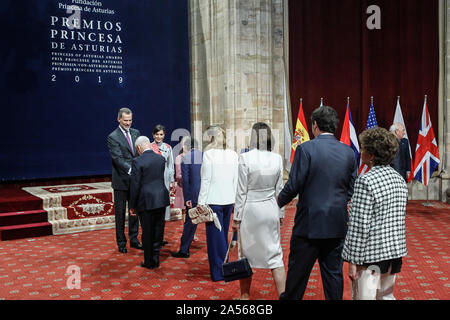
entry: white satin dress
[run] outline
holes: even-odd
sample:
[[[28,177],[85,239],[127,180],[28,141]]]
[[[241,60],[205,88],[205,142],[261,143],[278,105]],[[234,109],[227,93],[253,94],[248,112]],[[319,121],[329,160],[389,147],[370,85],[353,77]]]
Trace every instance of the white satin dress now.
[[[283,187],[283,168],[282,159],[280,155],[271,152],[254,149],[246,153],[241,154],[239,158],[239,168],[237,192],[235,206],[234,220],[241,221],[240,228],[243,255],[248,259],[249,263],[252,268],[272,269],[284,266],[283,261],[283,254],[280,239],[280,218],[284,218],[284,209],[279,209],[276,201],[276,197],[281,191]]]

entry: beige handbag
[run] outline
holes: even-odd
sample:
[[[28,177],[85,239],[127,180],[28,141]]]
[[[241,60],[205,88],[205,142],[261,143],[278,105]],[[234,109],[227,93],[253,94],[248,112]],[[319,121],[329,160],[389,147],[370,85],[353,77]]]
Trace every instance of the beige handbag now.
[[[212,211],[212,209],[208,206],[210,205],[200,205],[196,207],[188,210],[189,217],[191,218],[193,224],[197,224],[209,222],[214,222],[215,226],[220,230],[222,229],[216,213]]]

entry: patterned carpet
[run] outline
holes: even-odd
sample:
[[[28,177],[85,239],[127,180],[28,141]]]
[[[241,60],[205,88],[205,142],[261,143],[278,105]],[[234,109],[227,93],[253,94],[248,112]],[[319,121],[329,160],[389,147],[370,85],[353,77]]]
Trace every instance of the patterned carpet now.
[[[161,256],[161,268],[154,270],[143,269],[139,265],[143,258],[143,252],[135,249],[129,249],[127,254],[120,254],[116,249],[114,229],[108,229],[81,233],[6,241],[0,242],[0,300],[6,300],[146,300],[233,300],[239,298],[239,285],[237,281],[229,283],[210,281],[205,239],[205,230],[204,225],[199,226],[197,233],[198,238],[192,245],[190,259],[178,259],[171,257],[169,251],[177,251],[182,230],[182,221],[173,221],[166,224],[166,238],[170,243],[163,248]],[[398,300],[450,300],[450,255],[449,248],[450,206],[434,202],[432,207],[426,207],[417,201],[412,201],[408,204],[407,230],[408,256],[404,258],[403,272],[397,278],[395,295]],[[265,300],[273,300],[278,299],[270,271],[266,270],[254,270],[251,295],[252,299]],[[306,300],[324,300],[319,269],[317,263],[310,277],[307,291],[305,295]],[[282,244],[286,266],[295,208],[291,206],[286,212],[286,220],[282,230]],[[350,300],[349,279],[345,276],[344,300]],[[80,277],[79,289],[75,282],[70,282],[78,269]],[[343,274],[348,274],[346,265]]]

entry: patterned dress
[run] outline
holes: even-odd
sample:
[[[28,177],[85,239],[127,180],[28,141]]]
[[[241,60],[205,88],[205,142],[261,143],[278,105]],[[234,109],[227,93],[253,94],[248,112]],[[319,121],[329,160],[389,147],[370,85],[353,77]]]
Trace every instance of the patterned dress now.
[[[158,143],[154,141],[151,143],[151,147],[154,152],[163,156],[166,161],[166,165],[164,175],[165,185],[170,193],[170,185],[174,180],[174,163],[172,150],[171,146],[167,144],[162,142]],[[170,220],[170,205],[166,209],[165,220],[168,221]]]

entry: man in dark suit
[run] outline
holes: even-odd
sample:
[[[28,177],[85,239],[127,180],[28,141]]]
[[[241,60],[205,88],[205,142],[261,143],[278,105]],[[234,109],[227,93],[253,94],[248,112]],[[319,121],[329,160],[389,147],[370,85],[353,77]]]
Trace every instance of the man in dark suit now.
[[[131,128],[132,120],[132,113],[130,109],[126,108],[120,108],[118,115],[119,126],[108,136],[107,141],[109,150],[112,160],[112,187],[114,191],[114,204],[116,231],[116,241],[118,246],[119,252],[123,253],[127,252],[126,246],[127,240],[124,233],[125,227],[125,218],[126,204],[129,199],[129,188],[132,159],[137,156],[134,146],[134,143],[140,135],[139,130]],[[142,249],[142,245],[138,242],[139,220],[135,217],[129,216],[128,222],[130,246],[138,249]]]
[[[169,193],[165,186],[164,179],[165,159],[151,150],[151,144],[149,139],[144,136],[140,136],[136,141],[136,149],[140,156],[132,161],[132,166],[130,188],[130,200],[129,204],[130,210],[130,214],[134,216],[138,214],[141,222],[144,253],[144,260],[141,264],[142,267],[153,269],[159,267],[159,255],[164,233],[165,211],[166,207],[170,204]]]
[[[312,115],[312,129],[315,139],[303,143],[297,147],[293,163],[288,180],[278,197],[278,204],[280,208],[289,203],[295,196],[299,196],[290,245],[290,250],[285,292],[280,295],[280,299],[302,299],[306,288],[311,271],[318,258],[326,300],[341,300],[343,293],[343,277],[342,272],[343,262],[341,255],[346,234],[348,218],[347,205],[352,196],[354,183],[357,177],[357,166],[354,153],[351,148],[341,143],[334,137],[339,121],[336,111],[332,107],[324,106],[315,110]]]
[[[197,149],[196,140],[191,138],[186,138],[184,142],[184,148],[190,152],[183,156],[181,164],[183,195],[187,210],[197,206],[201,182],[202,152]],[[182,258],[189,258],[189,248],[194,238],[197,227],[197,225],[192,223],[188,213],[185,216],[183,231],[180,244],[180,248],[178,252],[171,252],[173,257]]]
[[[400,123],[394,123],[390,128],[390,132],[392,132],[396,137],[399,143],[399,148],[393,161],[391,165],[404,179],[406,183],[407,183],[411,173],[411,161],[409,149],[409,143],[408,139],[404,138],[405,132],[405,127]]]

